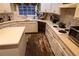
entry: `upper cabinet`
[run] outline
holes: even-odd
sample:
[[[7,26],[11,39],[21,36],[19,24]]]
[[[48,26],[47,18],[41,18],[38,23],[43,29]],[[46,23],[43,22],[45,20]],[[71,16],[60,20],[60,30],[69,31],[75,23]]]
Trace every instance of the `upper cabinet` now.
[[[63,8],[76,8],[76,3],[70,3],[68,4],[63,4],[60,6],[58,7]]]
[[[0,13],[10,13],[14,11],[16,11],[16,4],[14,3],[0,3]]]
[[[74,13],[73,19],[79,19],[79,3],[71,3],[69,4],[62,4],[60,7],[60,9],[67,9],[65,10],[71,9],[71,12],[73,8],[75,12]],[[73,13],[73,12],[72,11],[72,13]]]
[[[11,12],[11,8],[10,3],[0,3],[0,13],[3,12],[1,13],[6,12]]]
[[[41,10],[39,11],[44,12],[53,13],[60,14],[60,10],[59,6],[63,4],[59,3],[41,3]]]
[[[75,19],[79,19],[79,4],[77,4],[76,7],[74,18]]]

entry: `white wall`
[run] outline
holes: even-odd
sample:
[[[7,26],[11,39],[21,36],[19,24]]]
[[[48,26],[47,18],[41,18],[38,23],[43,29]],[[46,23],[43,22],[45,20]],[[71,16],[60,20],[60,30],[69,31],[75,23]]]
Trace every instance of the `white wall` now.
[[[63,4],[59,3],[41,3],[41,10],[39,11],[44,12],[55,13],[60,14],[60,10],[59,6]]]
[[[54,13],[60,14],[60,10],[59,6],[63,4],[59,3],[52,3],[51,6],[51,12],[56,12]]]
[[[51,4],[49,3],[41,3],[41,12],[46,12],[50,11],[50,8]]]

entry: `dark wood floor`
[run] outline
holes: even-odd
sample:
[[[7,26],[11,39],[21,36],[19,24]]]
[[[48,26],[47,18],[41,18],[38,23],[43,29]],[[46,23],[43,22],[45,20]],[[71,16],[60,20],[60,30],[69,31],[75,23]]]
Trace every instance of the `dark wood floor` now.
[[[26,56],[50,56],[54,55],[49,44],[47,39],[45,35],[43,34],[45,33],[39,33],[35,34],[31,34],[31,35],[28,40],[27,45],[26,52]]]

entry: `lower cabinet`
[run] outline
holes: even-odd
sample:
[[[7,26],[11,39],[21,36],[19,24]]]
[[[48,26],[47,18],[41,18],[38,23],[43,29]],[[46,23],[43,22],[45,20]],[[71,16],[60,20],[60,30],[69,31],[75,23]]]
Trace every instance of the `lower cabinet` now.
[[[21,38],[21,40],[18,47],[19,54],[20,56],[24,56],[26,53],[27,44],[29,36],[30,36],[32,35],[27,35],[24,33]]]
[[[36,22],[28,22],[22,21],[24,22],[18,21],[17,22],[5,23],[0,25],[0,28],[11,27],[18,27],[25,26],[25,33],[26,33],[38,32],[38,23]]]
[[[25,33],[27,33],[38,32],[38,23],[36,22],[18,22],[17,21],[16,26],[25,26]]]
[[[59,40],[61,39],[56,36],[58,35],[55,35],[55,34],[49,25],[46,24],[46,32],[45,33],[47,37],[52,50],[54,52],[55,56],[67,56],[72,55],[72,54],[62,42],[61,44]]]
[[[25,56],[27,43],[28,39],[29,36],[26,36],[26,34],[24,32],[21,38],[19,43],[17,44],[16,45],[16,47],[8,47],[12,45],[10,45],[5,48],[0,49],[0,56]],[[15,45],[14,45],[14,46],[15,46]]]
[[[26,23],[26,25],[25,32],[28,33],[34,32],[38,32],[38,23],[36,22],[31,23],[33,22],[29,23]]]

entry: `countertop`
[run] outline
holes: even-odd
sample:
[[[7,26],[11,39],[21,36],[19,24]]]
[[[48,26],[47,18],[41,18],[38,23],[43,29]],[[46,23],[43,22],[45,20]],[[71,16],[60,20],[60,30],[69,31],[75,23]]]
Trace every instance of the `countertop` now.
[[[14,45],[18,45],[20,41],[25,28],[26,27],[5,27],[7,28],[0,29],[0,48],[2,48],[4,46]]]
[[[8,45],[8,44],[18,44],[19,41],[23,32],[23,33],[24,27],[16,27],[14,28],[14,27],[10,28],[8,27],[8,28],[0,29],[0,33],[2,33],[0,34],[0,47],[1,45]],[[15,21],[26,21],[26,22],[31,21],[32,22],[32,21],[40,21],[40,22],[44,22],[49,25],[52,29],[57,35],[60,39],[71,50],[72,53],[74,53],[74,55],[79,55],[79,47],[75,45],[73,42],[69,39],[69,37],[67,33],[66,34],[60,33],[58,32],[58,29],[54,28],[53,25],[55,25],[51,21],[48,20],[40,20],[41,19],[37,20],[37,19],[34,19],[34,20],[31,19],[30,20],[22,19],[21,20],[13,20],[13,21],[8,21],[8,22],[5,22],[5,23],[9,23],[9,22],[15,22]],[[9,38],[9,39],[6,39],[6,38]],[[6,33],[5,35],[4,33]],[[11,37],[13,38],[11,39]],[[16,38],[18,39],[16,40]],[[12,34],[12,35],[9,34]],[[23,29],[21,30],[21,29]],[[9,33],[7,34],[7,33]],[[12,35],[14,35],[12,36]],[[4,37],[6,37],[4,38]],[[1,24],[1,23],[0,23]],[[3,23],[4,24],[4,23]],[[15,30],[14,30],[15,29]],[[13,34],[12,34],[13,33]],[[15,39],[15,40],[14,39]],[[5,40],[5,41],[4,41]]]
[[[45,20],[35,19],[19,19],[17,20],[13,20],[0,23],[0,25],[8,23],[17,22],[30,22],[28,23],[40,21],[41,22],[47,22],[49,20]]]

